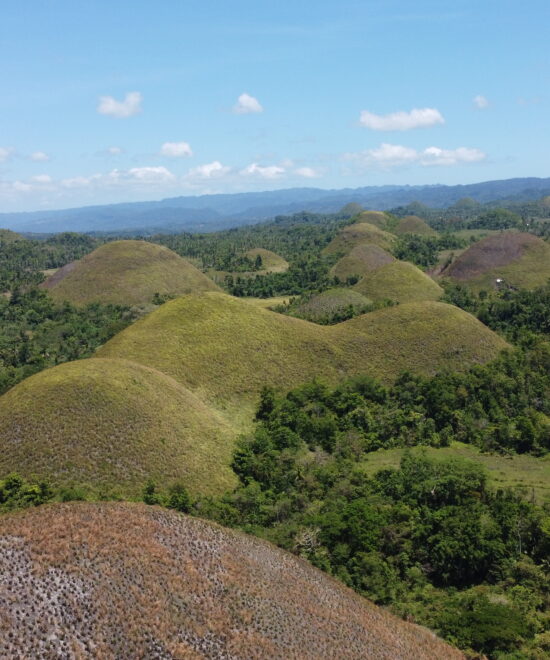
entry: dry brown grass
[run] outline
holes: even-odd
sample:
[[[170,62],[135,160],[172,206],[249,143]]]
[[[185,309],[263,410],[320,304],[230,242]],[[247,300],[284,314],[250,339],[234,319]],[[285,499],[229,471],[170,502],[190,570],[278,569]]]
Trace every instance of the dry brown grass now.
[[[211,523],[152,507],[115,503],[75,503],[54,505],[0,518],[0,658],[163,658],[294,659],[458,660],[464,656],[425,629],[402,621],[365,600],[300,559],[255,538],[224,529]]]
[[[355,275],[361,277],[376,270],[387,263],[391,263],[396,260],[391,254],[379,246],[372,244],[364,244],[357,246],[351,250],[349,254],[341,258],[331,269],[329,273],[332,277],[336,276],[344,283],[348,277]]]
[[[389,233],[372,224],[364,222],[359,222],[344,227],[335,237],[323,251],[327,254],[348,254],[355,246],[366,244],[374,244],[386,250],[388,250],[396,239],[395,235]]]

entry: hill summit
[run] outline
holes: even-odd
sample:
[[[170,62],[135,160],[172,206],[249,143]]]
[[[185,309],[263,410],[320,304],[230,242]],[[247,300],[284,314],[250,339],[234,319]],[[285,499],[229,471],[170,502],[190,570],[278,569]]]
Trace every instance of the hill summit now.
[[[237,660],[248,658],[358,659],[362,658],[427,660],[435,658],[458,660],[464,656],[427,630],[401,620],[368,602],[309,564],[261,540],[223,528],[203,520],[145,505],[114,503],[71,503],[44,507],[0,518],[0,601],[3,605],[0,656],[4,658],[28,657],[39,658],[231,658]]]
[[[66,300],[77,305],[96,302],[131,305],[150,303],[155,293],[172,296],[195,292],[219,290],[216,284],[189,262],[168,248],[144,241],[132,240],[122,240],[104,244],[78,261],[68,264],[55,273],[42,284],[54,299],[61,301]]]

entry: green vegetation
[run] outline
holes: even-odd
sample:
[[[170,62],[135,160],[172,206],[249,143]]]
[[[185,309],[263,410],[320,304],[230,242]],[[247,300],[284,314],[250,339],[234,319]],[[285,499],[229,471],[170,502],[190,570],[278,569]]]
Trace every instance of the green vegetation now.
[[[164,484],[183,481],[192,493],[219,492],[232,485],[234,479],[229,466],[234,437],[227,424],[193,394],[167,376],[148,368],[123,360],[89,359],[64,364],[41,372],[20,383],[0,398],[0,475],[15,471],[25,478],[44,480],[56,487],[79,487],[91,494],[117,494],[125,497],[138,495],[148,476]]]
[[[243,404],[252,402],[264,386],[291,387],[309,378],[319,376],[336,383],[344,377],[364,372],[387,381],[393,379],[404,369],[420,373],[433,373],[443,368],[463,369],[476,362],[485,362],[495,357],[506,344],[477,320],[456,307],[434,302],[421,302],[382,309],[333,326],[319,326],[302,320],[274,313],[242,300],[218,293],[183,297],[169,302],[120,333],[104,345],[97,354],[102,357],[120,357],[153,367],[169,375],[214,405],[227,407],[230,415],[246,413]]]
[[[66,266],[47,280],[43,285],[54,299],[61,302],[66,300],[74,304],[80,305],[96,302],[115,304],[136,305],[150,303],[155,294],[172,296],[193,292],[217,290],[217,286],[208,278],[190,263],[168,249],[145,241],[115,241],[101,246],[78,262]]]
[[[285,272],[290,267],[287,261],[278,255],[271,251],[263,248],[254,248],[247,251],[245,255],[249,260],[253,262],[257,270],[274,273],[279,272]]]
[[[475,291],[509,287],[530,289],[545,284],[550,277],[550,245],[541,239],[526,233],[503,232],[489,236],[474,244],[457,258],[442,274],[456,282],[467,283],[468,287]],[[501,282],[497,283],[498,278]]]
[[[390,253],[376,245],[372,244],[363,244],[353,248],[348,254],[340,259],[331,269],[329,273],[332,277],[337,278],[339,282],[352,284],[357,282],[360,278],[386,264],[394,261],[394,257]]]
[[[539,407],[548,405],[550,388],[547,345],[534,353],[510,352],[486,367],[477,367],[459,376],[445,373],[424,380],[404,375],[389,389],[363,376],[332,389],[316,381],[282,395],[264,388],[256,414],[257,426],[253,434],[240,442],[232,464],[241,481],[239,489],[216,500],[198,500],[195,510],[267,538],[305,558],[378,603],[431,628],[460,647],[495,658],[544,658],[550,599],[550,581],[545,562],[550,550],[550,518],[547,511],[508,489],[493,490],[481,464],[449,454],[451,447],[422,452],[400,449],[400,461],[396,467],[396,450],[372,452],[378,446],[446,445],[450,439],[464,432],[470,442],[513,450],[538,452],[550,446],[550,426]],[[528,417],[536,421],[538,441],[529,446],[516,445],[512,438],[524,440],[522,425]]]
[[[280,306],[273,308],[276,312],[285,313],[305,320],[324,325],[332,325],[371,311],[377,308],[369,299],[351,288],[332,288],[316,295],[304,296],[285,306]]]
[[[135,308],[94,303],[78,308],[68,303],[60,304],[54,303],[46,293],[35,288],[31,288],[24,292],[15,288],[10,297],[0,297],[0,394],[25,378],[47,367],[92,355],[96,348],[134,321],[141,313]]]
[[[395,261],[379,268],[363,277],[354,289],[374,301],[389,300],[399,302],[409,302],[427,300],[438,300],[443,294],[443,289],[428,276],[411,263],[400,261]]]
[[[389,250],[395,240],[395,236],[383,230],[372,224],[362,222],[358,222],[353,224],[345,226],[340,231],[324,250],[325,254],[347,254],[356,246],[364,244],[373,244],[385,250]]]
[[[393,233],[398,235],[411,234],[427,236],[434,236],[438,233],[422,219],[415,215],[407,215],[400,220],[393,230]]]
[[[463,239],[459,239],[453,234],[445,234],[435,237],[431,236],[409,235],[400,236],[392,248],[392,252],[398,259],[411,262],[422,268],[428,268],[433,266],[439,261],[439,253],[443,251],[456,250],[467,247],[467,242]]]

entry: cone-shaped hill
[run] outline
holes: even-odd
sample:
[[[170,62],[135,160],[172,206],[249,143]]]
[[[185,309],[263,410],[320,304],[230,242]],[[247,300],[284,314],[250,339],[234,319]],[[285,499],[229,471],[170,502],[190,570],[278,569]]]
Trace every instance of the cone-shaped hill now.
[[[261,270],[264,272],[278,273],[287,271],[289,267],[289,263],[281,256],[269,250],[262,248],[255,248],[248,250],[245,254],[250,260],[255,260],[259,255],[262,261],[262,266]]]
[[[380,229],[376,226],[368,223],[358,222],[344,227],[327,246],[323,251],[327,254],[331,254],[340,253],[347,254],[356,246],[364,244],[374,244],[386,250],[390,248],[395,239],[394,235]]]
[[[395,261],[395,258],[387,251],[375,244],[359,245],[351,250],[348,255],[341,258],[331,269],[329,273],[332,277],[338,277],[342,283],[352,276],[357,276],[361,277],[376,270],[380,267],[388,263]]]
[[[545,284],[550,277],[550,244],[530,233],[501,232],[487,237],[472,245],[455,260],[441,275],[457,281],[466,283],[476,289],[495,289],[497,279],[501,279],[504,286],[512,286],[518,288],[533,288]]]
[[[437,232],[418,216],[413,215],[411,216],[406,216],[402,218],[393,230],[394,233],[398,235],[409,234],[416,234],[428,236],[433,236],[437,235]]]
[[[330,289],[313,296],[299,305],[294,311],[297,316],[309,321],[316,322],[336,314],[343,312],[351,306],[360,310],[373,302],[353,289],[348,287]]]
[[[382,266],[374,271],[366,274],[354,288],[358,292],[375,301],[387,299],[403,303],[427,300],[438,300],[443,294],[443,289],[427,275],[413,264],[402,261],[395,261]]]
[[[27,240],[23,236],[11,230],[7,229],[0,229],[0,243],[12,243],[18,241],[22,241]]]
[[[53,298],[61,301],[66,300],[74,304],[86,304],[92,302],[98,302],[130,305],[150,303],[155,293],[171,295],[177,295],[195,292],[219,290],[217,285],[190,263],[168,248],[144,241],[124,240],[104,244],[80,260],[66,265],[44,282],[42,286],[47,289]]]
[[[393,228],[398,221],[396,217],[384,212],[371,210],[369,211],[364,211],[359,214],[356,221],[360,223],[369,223],[385,231],[393,232]]]
[[[288,389],[318,375],[331,383],[360,372],[391,381],[403,368],[430,374],[442,368],[463,369],[472,363],[490,361],[506,343],[472,316],[454,306],[431,302],[417,303],[382,309],[333,326],[322,326],[266,310],[240,299],[218,293],[207,293],[200,296],[189,295],[169,302],[115,336],[98,351],[99,357],[122,357],[150,366],[168,374],[209,402],[228,407],[230,414],[244,411],[243,403],[254,401],[264,384]]]
[[[458,660],[464,656],[424,628],[402,621],[357,595],[306,562],[263,541],[196,518],[140,504],[79,502],[47,506],[0,518],[0,602],[4,602],[0,657],[67,658],[215,658],[330,659],[431,660],[435,658]]]
[[[149,478],[166,485],[179,481],[194,492],[220,492],[234,483],[235,478],[229,467],[234,437],[227,424],[192,393],[171,378],[152,369],[124,360],[94,359],[66,363],[41,372],[18,384],[0,398],[0,475],[15,471],[28,478],[39,477],[59,486],[88,485],[95,491],[113,489],[124,497],[139,494]]]

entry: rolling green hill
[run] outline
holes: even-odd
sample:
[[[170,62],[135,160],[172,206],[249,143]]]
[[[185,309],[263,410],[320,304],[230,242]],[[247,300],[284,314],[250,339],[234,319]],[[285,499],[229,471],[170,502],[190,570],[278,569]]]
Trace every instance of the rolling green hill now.
[[[245,256],[254,261],[259,254],[262,260],[262,269],[258,272],[265,273],[269,272],[278,273],[287,271],[289,267],[288,262],[281,256],[269,250],[262,248],[254,248],[245,252]]]
[[[403,217],[393,230],[393,233],[398,235],[409,234],[416,234],[428,236],[434,236],[438,233],[422,219],[414,215]]]
[[[86,304],[94,301],[98,302],[131,305],[150,303],[155,293],[166,295],[178,295],[194,292],[218,290],[217,285],[190,263],[169,249],[161,246],[143,241],[125,240],[106,243],[81,259],[62,268],[42,284],[55,300],[62,301],[66,300],[74,304]]]
[[[354,289],[372,300],[377,301],[387,299],[403,303],[426,300],[437,300],[443,295],[443,289],[419,268],[408,262],[395,261],[382,266],[373,272],[367,274],[355,285]]]
[[[374,244],[386,250],[390,248],[395,239],[394,235],[380,229],[376,225],[362,222],[358,222],[344,227],[335,237],[323,251],[327,254],[336,254],[340,253],[345,254],[349,253],[355,246],[366,244]]]
[[[377,269],[385,264],[393,262],[396,259],[387,251],[375,244],[364,244],[354,247],[347,255],[343,257],[333,266],[329,272],[330,276],[337,277],[344,283],[350,276],[357,276],[361,277]]]
[[[414,660],[458,660],[464,656],[424,628],[403,621],[359,596],[306,562],[261,540],[194,518],[144,505],[121,503],[74,503],[52,505],[0,518],[0,599],[5,605],[0,642],[0,656],[7,658],[99,657],[106,658],[254,658],[319,660],[364,658]]]
[[[154,370],[125,360],[95,358],[68,363],[40,372],[17,385],[0,398],[0,475],[15,471],[26,477],[45,479],[57,486],[88,485],[92,492],[113,491],[125,496],[138,495],[149,477],[163,484],[180,481],[193,492],[219,492],[235,483],[229,466],[234,436],[224,421],[193,394],[169,377]]]
[[[294,309],[293,312],[298,317],[315,323],[326,318],[338,313],[341,313],[351,306],[359,310],[373,302],[355,290],[348,288],[333,288],[313,296]]]
[[[475,243],[453,261],[451,265],[443,271],[442,276],[466,284],[476,290],[485,289],[490,290],[497,287],[496,278],[504,280],[502,286],[531,289],[545,284],[550,277],[550,244],[531,234],[506,231],[493,234]]]
[[[365,372],[386,380],[392,379],[404,368],[430,373],[442,368],[463,369],[475,362],[484,362],[492,358],[506,345],[504,341],[469,314],[453,306],[432,302],[417,303],[379,310],[334,326],[322,326],[269,311],[251,303],[219,293],[186,296],[169,302],[117,335],[99,350],[99,357],[122,357],[152,367],[170,375],[205,400],[226,411],[232,418],[239,415],[241,422],[249,418],[253,402],[264,385],[287,388],[317,376],[335,382],[349,375]]]
[[[12,243],[18,241],[22,241],[27,240],[23,236],[11,230],[7,229],[0,229],[0,243]]]
[[[364,223],[368,223],[374,225],[380,229],[389,232],[394,233],[393,230],[398,221],[396,217],[390,214],[384,212],[371,210],[361,212],[357,217],[357,222]]]

